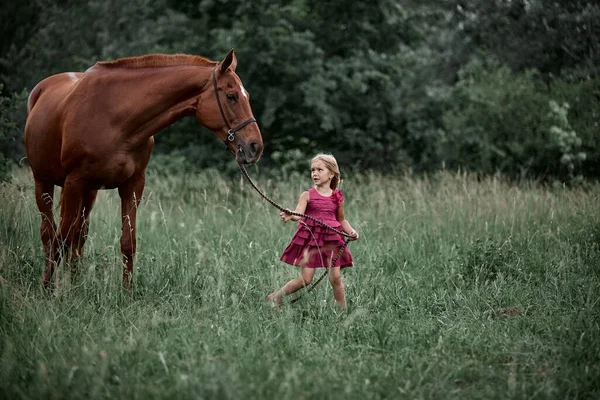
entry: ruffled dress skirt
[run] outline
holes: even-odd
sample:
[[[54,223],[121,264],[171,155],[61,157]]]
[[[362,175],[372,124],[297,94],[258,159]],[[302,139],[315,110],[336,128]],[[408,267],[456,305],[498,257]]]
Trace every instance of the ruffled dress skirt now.
[[[290,243],[281,255],[281,261],[294,266],[313,268],[317,268],[330,267],[331,262],[338,254],[340,249],[345,243],[344,237],[327,228],[321,226],[311,220],[303,219],[299,224],[298,228]],[[351,253],[346,246],[341,256],[336,260],[335,267],[343,268],[353,266],[353,261]],[[342,231],[339,221],[323,221],[328,225]]]

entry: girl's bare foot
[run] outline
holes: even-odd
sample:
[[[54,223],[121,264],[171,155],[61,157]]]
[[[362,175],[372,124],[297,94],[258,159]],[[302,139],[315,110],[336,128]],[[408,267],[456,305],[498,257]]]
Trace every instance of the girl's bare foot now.
[[[281,290],[272,293],[267,296],[267,301],[272,302],[280,307],[283,307],[283,294]]]

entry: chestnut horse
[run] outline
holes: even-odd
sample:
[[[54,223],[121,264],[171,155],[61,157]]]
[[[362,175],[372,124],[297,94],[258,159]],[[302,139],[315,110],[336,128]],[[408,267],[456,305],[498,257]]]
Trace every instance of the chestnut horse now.
[[[25,149],[35,182],[35,198],[42,218],[40,231],[46,259],[46,271],[42,280],[45,287],[49,287],[55,267],[59,265],[64,254],[67,262],[74,264],[82,255],[89,225],[89,216],[99,189],[117,189],[121,200],[122,232],[120,242],[123,261],[123,283],[127,288],[132,285],[133,262],[136,251],[136,212],[145,186],[145,172],[154,144],[154,134],[185,116],[195,116],[199,124],[209,129],[224,142],[240,164],[255,163],[261,155],[263,148],[262,137],[249,103],[249,95],[235,71],[237,60],[232,48],[222,62],[213,62],[202,57],[186,55],[148,55],[97,63],[83,73],[63,73],[51,76],[40,82],[32,91],[28,100],[28,115],[25,130]],[[57,228],[53,215],[53,194],[55,185],[61,186],[59,223]]]

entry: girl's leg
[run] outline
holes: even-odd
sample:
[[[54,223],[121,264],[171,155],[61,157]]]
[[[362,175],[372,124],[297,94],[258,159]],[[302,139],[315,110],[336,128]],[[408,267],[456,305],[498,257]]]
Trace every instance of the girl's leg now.
[[[314,276],[315,270],[314,268],[303,268],[300,277],[291,280],[287,283],[279,290],[272,293],[267,296],[268,300],[275,300],[280,306],[283,305],[283,294],[289,295],[311,283]]]
[[[329,269],[329,279],[332,286],[334,297],[340,309],[345,309],[346,305],[345,291],[340,269],[340,267],[334,267]]]

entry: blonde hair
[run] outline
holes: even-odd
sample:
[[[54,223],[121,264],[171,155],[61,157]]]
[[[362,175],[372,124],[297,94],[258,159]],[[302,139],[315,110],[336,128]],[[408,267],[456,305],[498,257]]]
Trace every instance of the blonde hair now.
[[[330,154],[317,154],[311,161],[311,166],[316,161],[322,161],[330,172],[334,174],[334,176],[331,180],[330,184],[330,188],[333,190],[337,189],[339,186],[341,178],[341,174],[336,160],[334,156]]]

